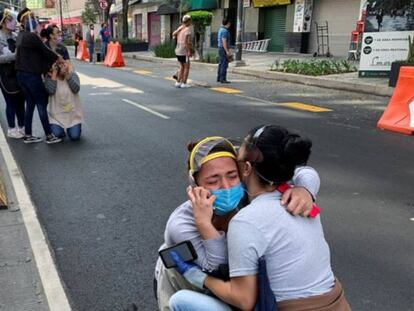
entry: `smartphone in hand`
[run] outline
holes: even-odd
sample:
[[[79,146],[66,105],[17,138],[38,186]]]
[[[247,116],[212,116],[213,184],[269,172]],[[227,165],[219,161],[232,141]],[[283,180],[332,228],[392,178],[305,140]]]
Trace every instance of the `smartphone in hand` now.
[[[184,241],[173,246],[159,251],[159,256],[160,256],[163,263],[166,268],[172,268],[176,267],[176,265],[171,256],[171,252],[175,252],[181,257],[183,261],[188,262],[193,261],[197,259],[197,254],[191,242],[192,241]]]

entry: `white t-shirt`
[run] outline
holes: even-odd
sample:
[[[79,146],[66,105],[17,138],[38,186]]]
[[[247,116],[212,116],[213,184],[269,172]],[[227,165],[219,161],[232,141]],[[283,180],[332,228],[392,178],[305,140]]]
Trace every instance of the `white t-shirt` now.
[[[175,54],[178,56],[186,56],[187,54],[187,48],[186,44],[188,39],[187,38],[188,36],[192,37],[191,36],[192,33],[190,27],[184,27],[177,35],[177,43],[175,51]]]
[[[329,292],[334,285],[334,277],[330,263],[330,253],[328,245],[325,240],[319,216],[315,218],[295,217],[288,213],[280,204],[281,193],[277,192],[263,194],[254,199],[248,206],[243,209],[231,220],[227,237],[228,241],[230,277],[253,275],[258,274],[258,260],[261,256],[265,255],[267,272],[271,288],[277,301],[314,296]]]

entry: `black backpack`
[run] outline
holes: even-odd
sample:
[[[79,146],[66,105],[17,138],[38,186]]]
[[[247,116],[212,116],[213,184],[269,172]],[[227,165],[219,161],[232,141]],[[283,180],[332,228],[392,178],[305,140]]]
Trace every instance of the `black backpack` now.
[[[9,63],[3,64],[0,65],[0,82],[1,86],[5,91],[6,93],[11,94],[16,94],[22,91],[19,84],[17,80],[17,73],[15,69],[15,63],[14,61]],[[7,40],[9,46],[9,50],[12,52],[16,52],[16,45],[15,40],[11,38]]]

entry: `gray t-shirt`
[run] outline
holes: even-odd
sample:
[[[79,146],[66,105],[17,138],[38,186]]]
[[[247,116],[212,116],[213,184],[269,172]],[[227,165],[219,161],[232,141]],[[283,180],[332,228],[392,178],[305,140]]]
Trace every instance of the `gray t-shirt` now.
[[[330,253],[328,245],[325,240],[319,215],[315,218],[294,217],[285,210],[280,204],[281,193],[277,192],[261,194],[231,220],[227,236],[229,259],[230,276],[234,277],[252,275],[256,275],[258,271],[258,259],[264,255],[266,260],[267,272],[271,288],[277,301],[307,297],[323,294],[330,291],[334,285],[334,277],[330,263]]]
[[[170,216],[166,225],[164,236],[164,241],[167,246],[172,246],[183,241],[187,240],[191,241],[197,253],[198,257],[196,262],[203,270],[210,271],[217,269],[219,265],[228,263],[228,256],[226,235],[223,231],[218,239],[203,240],[195,224],[192,207],[190,201],[187,201],[176,208]],[[294,176],[292,180],[292,184],[304,187],[316,198],[320,185],[320,181],[318,173],[312,167],[306,166],[296,168]]]

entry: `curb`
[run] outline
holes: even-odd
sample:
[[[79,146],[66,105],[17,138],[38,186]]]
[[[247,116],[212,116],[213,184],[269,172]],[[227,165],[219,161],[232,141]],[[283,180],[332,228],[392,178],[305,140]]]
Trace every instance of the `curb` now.
[[[378,95],[376,96],[390,97],[395,89],[387,86],[377,85],[361,82],[357,83],[351,82],[333,80],[325,77],[317,77],[286,73],[267,71],[261,71],[250,69],[247,67],[230,67],[229,70],[232,73],[246,75],[268,80],[283,81],[293,83],[332,89],[352,92],[361,94]],[[124,54],[124,58],[144,61],[156,63],[161,63],[176,64],[176,59],[168,59],[151,56],[135,55],[137,54],[127,55]],[[193,62],[192,67],[209,68],[216,67],[216,64],[197,63]]]

